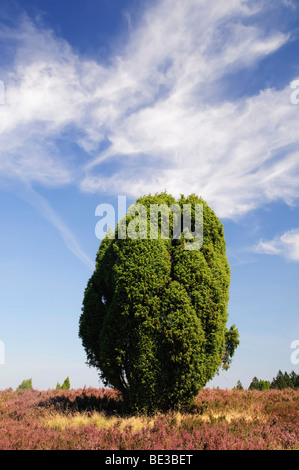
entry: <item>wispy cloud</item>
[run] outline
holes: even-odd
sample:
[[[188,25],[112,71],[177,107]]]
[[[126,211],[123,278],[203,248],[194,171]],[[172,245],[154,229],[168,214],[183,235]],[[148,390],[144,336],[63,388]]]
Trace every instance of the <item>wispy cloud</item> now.
[[[284,233],[284,234],[271,240],[266,241],[260,240],[258,244],[254,247],[254,251],[259,254],[278,255],[282,256],[287,259],[292,261],[299,262],[299,229],[294,229]]]
[[[282,198],[288,205],[299,198],[299,108],[291,104],[289,83],[282,89],[262,89],[238,99],[229,98],[222,82],[230,74],[247,70],[278,50],[289,41],[289,34],[279,30],[277,25],[271,29],[258,19],[260,14],[266,15],[271,6],[270,2],[207,0],[162,0],[147,9],[136,28],[130,28],[130,39],[106,65],[79,56],[67,42],[25,17],[16,30],[4,29],[1,34],[2,40],[11,42],[15,51],[14,63],[2,73],[6,84],[6,106],[0,107],[0,132],[2,141],[0,156],[0,174],[49,185],[76,184],[82,191],[120,193],[136,197],[146,193],[167,189],[174,194],[196,192],[209,202],[221,217],[235,218],[267,202]],[[75,152],[66,154],[66,143],[76,144],[81,150],[79,158]],[[107,175],[107,162],[111,168]]]
[[[23,187],[18,189],[18,195],[33,207],[44,218],[59,232],[67,248],[85,265],[92,270],[94,270],[95,265],[81,248],[76,238],[64,222],[54,210],[46,199],[42,197],[39,193],[30,187]]]

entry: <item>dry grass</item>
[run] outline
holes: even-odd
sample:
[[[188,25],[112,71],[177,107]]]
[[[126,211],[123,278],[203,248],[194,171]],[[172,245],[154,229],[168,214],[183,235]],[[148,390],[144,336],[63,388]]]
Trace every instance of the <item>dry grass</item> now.
[[[65,413],[52,411],[50,415],[44,418],[44,426],[59,430],[68,429],[72,427],[78,427],[91,426],[97,428],[117,427],[121,430],[127,426],[134,432],[146,427],[153,427],[155,422],[158,417],[137,416],[127,417],[108,416],[101,412],[85,412]],[[209,411],[205,413],[193,415],[185,413],[174,412],[171,417],[178,427],[187,419],[205,422],[212,422],[216,420],[223,420],[229,423],[233,421],[242,419],[248,422],[258,419],[266,422],[267,417],[257,409],[237,410]]]
[[[84,412],[68,413],[68,414],[56,412],[52,412],[51,415],[45,418],[44,423],[47,427],[53,428],[59,430],[63,430],[67,428],[74,427],[92,426],[96,428],[111,427],[115,426],[121,429],[125,428],[126,426],[130,427],[133,431],[137,431],[145,427],[152,427],[154,423],[154,419],[146,416],[122,417],[113,417],[107,416],[103,413],[95,411],[91,413]]]
[[[214,412],[216,413],[210,412],[211,413],[201,415],[201,419],[206,422],[210,421],[223,419],[229,423],[235,420],[244,420],[247,422],[251,422],[257,419],[266,422],[267,418],[266,416],[261,413],[255,412],[253,413],[249,411],[236,411],[230,410],[232,411],[224,412]]]

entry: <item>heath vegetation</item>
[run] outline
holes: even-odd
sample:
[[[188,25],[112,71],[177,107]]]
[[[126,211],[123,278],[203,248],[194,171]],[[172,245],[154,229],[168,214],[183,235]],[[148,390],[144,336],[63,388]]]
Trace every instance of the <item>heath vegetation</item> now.
[[[265,390],[224,390],[203,388],[187,409],[171,410],[154,414],[127,415],[124,410],[122,397],[118,391],[107,389],[84,388],[75,390],[66,390],[56,389],[45,391],[19,389],[15,390],[9,389],[0,392],[0,450],[69,450],[219,450],[274,450],[299,449],[299,390],[290,388]]]

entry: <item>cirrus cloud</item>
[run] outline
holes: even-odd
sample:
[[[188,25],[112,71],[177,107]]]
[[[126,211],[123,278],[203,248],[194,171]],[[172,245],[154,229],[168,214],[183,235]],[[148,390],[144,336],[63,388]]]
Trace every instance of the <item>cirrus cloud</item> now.
[[[235,218],[265,203],[281,199],[290,205],[299,198],[299,165],[298,108],[290,103],[289,83],[279,89],[266,87],[237,99],[230,98],[223,83],[228,74],[244,73],[290,41],[290,34],[279,30],[277,26],[271,29],[260,22],[260,15],[266,15],[271,6],[269,2],[186,0],[160,0],[147,10],[136,27],[132,28],[129,40],[107,64],[79,56],[66,41],[25,16],[16,29],[3,28],[1,40],[14,50],[14,61],[4,66],[1,72],[6,85],[6,105],[0,108],[0,174],[5,177],[17,178],[30,184],[36,182],[47,185],[76,184],[82,191],[123,193],[135,197],[145,193],[167,189],[174,194],[195,192],[201,194],[222,217]]]

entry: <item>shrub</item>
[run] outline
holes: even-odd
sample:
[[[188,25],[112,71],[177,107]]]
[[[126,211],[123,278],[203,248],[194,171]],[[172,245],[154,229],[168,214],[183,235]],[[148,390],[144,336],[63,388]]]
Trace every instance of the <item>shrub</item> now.
[[[28,380],[23,380],[22,383],[16,388],[19,389],[32,390],[33,386],[32,388],[32,379],[26,379]]]
[[[63,383],[61,386],[57,381],[56,389],[67,390],[71,389],[70,388],[70,380],[68,376]]]
[[[228,368],[238,342],[238,331],[233,327],[226,329],[230,274],[222,223],[202,198],[192,195],[187,198],[183,196],[176,202],[172,196],[164,193],[138,199],[137,203],[146,208],[148,220],[152,203],[169,208],[173,204],[177,204],[184,224],[183,211],[184,203],[192,206],[191,232],[195,229],[195,204],[203,204],[203,243],[201,249],[185,250],[184,230],[180,234],[180,238],[161,238],[162,215],[160,221],[159,239],[150,239],[148,225],[143,232],[136,233],[136,239],[118,237],[118,226],[114,238],[109,235],[102,240],[97,254],[95,270],[87,285],[84,295],[82,313],[79,326],[79,334],[86,352],[89,365],[98,368],[104,384],[112,386],[122,393],[131,410],[139,412],[160,410],[187,405],[199,391],[215,374],[221,366]],[[132,214],[124,219],[127,225],[137,222]],[[170,231],[174,231],[174,223],[170,216]]]
[[[257,377],[254,377],[249,387],[249,390],[269,390],[270,388],[270,382],[265,380],[258,380]]]
[[[241,390],[243,390],[243,386],[240,380],[237,381],[236,389]]]

